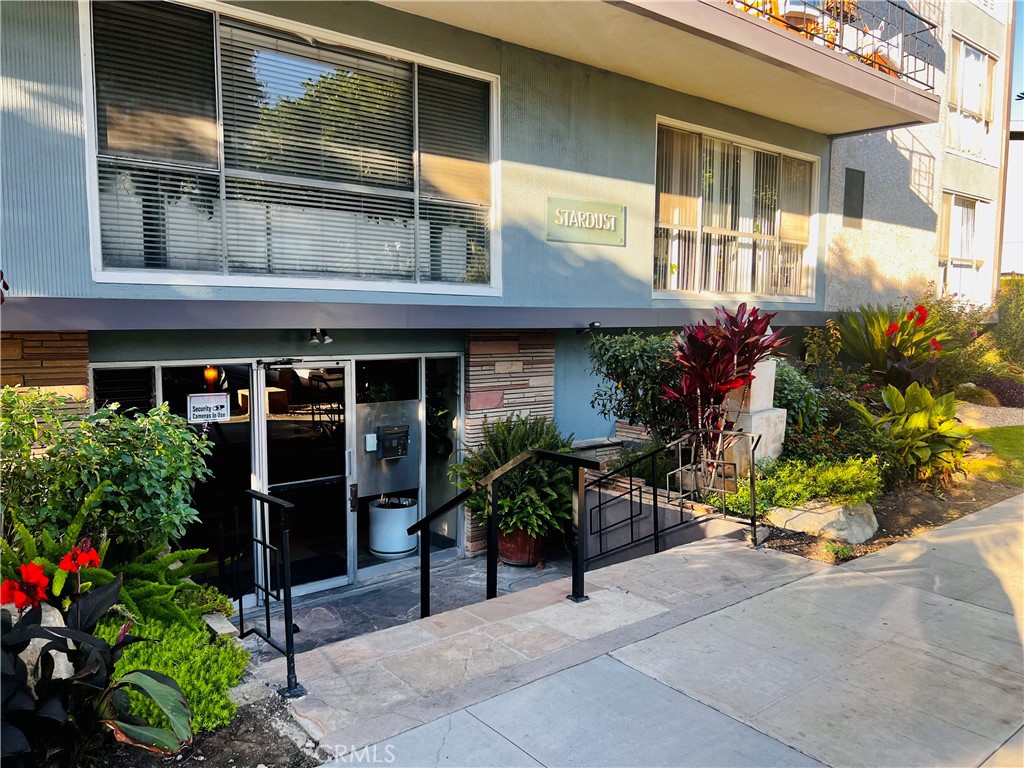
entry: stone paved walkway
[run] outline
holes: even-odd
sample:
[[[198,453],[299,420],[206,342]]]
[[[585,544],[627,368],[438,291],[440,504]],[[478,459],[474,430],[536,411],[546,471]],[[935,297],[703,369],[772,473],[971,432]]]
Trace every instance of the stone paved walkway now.
[[[352,751],[367,747],[362,759],[411,766],[593,765],[597,766],[764,765],[1024,765],[1020,730],[1024,720],[1024,564],[1024,499],[1023,495],[844,566],[832,567],[770,550],[755,551],[729,539],[708,540],[587,574],[590,601],[577,605],[563,599],[569,584],[556,582],[298,655],[298,671],[311,694],[291,704],[298,720],[323,747],[336,752],[338,768],[353,762]],[[261,674],[276,684],[283,683],[283,661],[263,664]]]

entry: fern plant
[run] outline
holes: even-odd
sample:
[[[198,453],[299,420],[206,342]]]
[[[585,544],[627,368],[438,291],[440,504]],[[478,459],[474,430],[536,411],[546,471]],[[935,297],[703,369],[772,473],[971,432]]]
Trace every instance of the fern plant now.
[[[522,530],[536,538],[561,528],[571,517],[572,489],[572,473],[568,467],[553,462],[529,461],[507,474],[494,487],[499,499],[498,527],[504,534]],[[484,477],[526,450],[541,449],[562,452],[572,449],[572,436],[563,437],[554,424],[541,417],[527,417],[513,415],[500,421],[484,423],[482,444],[476,449],[470,451],[463,461],[452,466],[449,477],[463,490],[471,489]],[[467,500],[467,506],[477,518],[485,520],[488,514],[485,488]]]

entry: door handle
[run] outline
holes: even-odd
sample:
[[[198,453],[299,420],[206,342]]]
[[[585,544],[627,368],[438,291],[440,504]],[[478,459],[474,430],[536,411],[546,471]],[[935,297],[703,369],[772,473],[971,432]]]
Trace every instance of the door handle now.
[[[350,514],[356,515],[358,511],[358,484],[351,484],[349,487],[349,504]]]

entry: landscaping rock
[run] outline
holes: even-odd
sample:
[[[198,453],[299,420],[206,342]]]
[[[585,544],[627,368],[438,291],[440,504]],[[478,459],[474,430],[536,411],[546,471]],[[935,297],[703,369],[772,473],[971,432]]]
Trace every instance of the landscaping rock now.
[[[34,697],[34,690],[35,684],[38,679],[36,665],[42,650],[50,641],[44,638],[38,638],[31,640],[28,646],[20,655],[28,670],[27,687]],[[72,677],[75,673],[74,666],[66,654],[55,650],[48,651],[54,663],[52,679],[64,679]],[[56,609],[45,602],[41,604],[42,612],[41,626],[46,627],[58,627],[62,628],[66,627],[62,614]],[[72,647],[71,642],[67,641],[68,648]]]
[[[812,502],[802,507],[794,509],[780,507],[772,508],[768,513],[768,520],[777,527],[806,533],[852,544],[864,543],[873,537],[879,527],[870,503],[864,503],[851,507],[831,504],[827,502]]]

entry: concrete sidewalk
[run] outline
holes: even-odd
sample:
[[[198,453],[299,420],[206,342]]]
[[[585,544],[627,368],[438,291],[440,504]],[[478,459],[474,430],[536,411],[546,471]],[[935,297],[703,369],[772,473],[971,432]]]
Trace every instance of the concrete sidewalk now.
[[[1023,765],[1024,663],[1021,643],[1024,593],[1024,495],[842,567],[831,567],[769,550],[754,551],[730,539],[708,540],[587,574],[591,600],[578,606],[564,600],[567,583],[557,582],[300,655],[297,668],[311,695],[294,703],[295,714],[320,745],[340,756],[331,766],[371,761],[410,766],[590,765],[594,766],[771,765]],[[281,663],[262,667],[269,680],[283,679]]]

